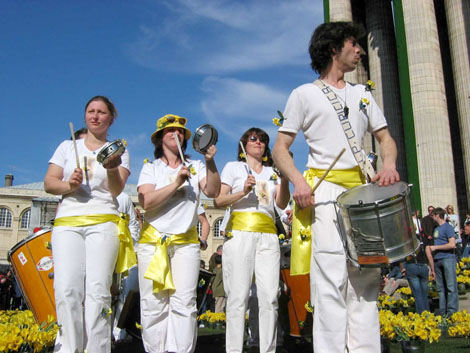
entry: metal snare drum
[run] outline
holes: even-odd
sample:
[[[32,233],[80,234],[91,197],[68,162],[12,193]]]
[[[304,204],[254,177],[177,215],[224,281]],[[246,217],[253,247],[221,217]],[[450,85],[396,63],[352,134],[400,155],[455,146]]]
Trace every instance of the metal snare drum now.
[[[341,233],[348,257],[356,266],[379,267],[405,259],[409,255],[416,253],[419,247],[419,242],[415,235],[409,197],[410,189],[407,183],[398,182],[392,185],[380,187],[376,184],[367,184],[356,187],[342,193],[337,199],[337,204],[339,208],[339,225],[343,228]]]
[[[123,140],[118,139],[112,142],[109,142],[103,146],[97,155],[97,161],[101,164],[106,164],[109,160],[111,157],[120,156],[125,152],[126,147],[127,143]]]
[[[192,142],[194,150],[200,153],[205,153],[210,146],[216,144],[218,140],[218,133],[216,129],[212,125],[208,124],[204,124],[196,129],[193,135],[193,142]]]

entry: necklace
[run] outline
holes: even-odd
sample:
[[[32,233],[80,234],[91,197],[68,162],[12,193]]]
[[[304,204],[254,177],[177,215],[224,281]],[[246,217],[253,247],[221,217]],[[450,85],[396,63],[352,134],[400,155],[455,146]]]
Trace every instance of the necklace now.
[[[345,85],[344,92],[345,96],[344,100],[339,94],[336,94],[337,97],[341,99],[344,103],[344,109],[343,107],[344,114],[347,118],[349,114],[349,108],[347,104],[347,83],[345,83]],[[325,84],[326,83],[322,80],[319,81],[322,82],[324,86],[328,86],[332,87],[331,85]]]

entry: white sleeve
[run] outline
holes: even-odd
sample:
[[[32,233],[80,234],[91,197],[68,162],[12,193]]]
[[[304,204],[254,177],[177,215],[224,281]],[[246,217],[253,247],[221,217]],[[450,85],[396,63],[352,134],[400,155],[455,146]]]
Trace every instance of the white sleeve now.
[[[70,149],[69,146],[72,141],[65,140],[56,149],[53,155],[49,161],[49,163],[51,163],[63,168],[65,167],[65,163],[67,159],[67,151]]]
[[[289,97],[283,114],[285,119],[282,125],[278,130],[284,132],[298,133],[302,128],[305,117],[305,114],[302,101],[301,100],[297,88],[291,92]]]
[[[224,183],[232,187],[234,186],[234,178],[235,174],[233,172],[233,168],[232,168],[234,164],[233,162],[230,162],[226,164],[222,171],[221,176],[221,183]]]
[[[129,171],[129,173],[131,172],[130,167],[130,156],[127,148],[121,157],[121,166],[125,168]]]
[[[156,185],[156,180],[154,168],[154,163],[145,163],[143,166],[139,176],[138,183],[138,187],[145,184],[151,184]]]

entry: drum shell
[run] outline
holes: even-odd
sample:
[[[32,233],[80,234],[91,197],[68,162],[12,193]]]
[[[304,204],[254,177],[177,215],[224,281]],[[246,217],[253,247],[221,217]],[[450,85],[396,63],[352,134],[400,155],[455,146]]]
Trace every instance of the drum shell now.
[[[216,144],[218,140],[218,133],[216,129],[212,125],[208,124],[204,124],[196,129],[193,135],[193,141],[192,143],[194,150],[200,153],[205,153],[210,146]]]
[[[120,156],[124,153],[126,148],[125,144],[121,139],[120,141],[119,139],[112,142],[108,143],[104,146],[102,148],[98,153],[97,156],[97,161],[101,164],[106,164],[109,159],[113,156],[115,155]]]
[[[53,268],[52,252],[50,247],[51,237],[51,230],[46,229],[39,231],[15,245],[8,253],[8,257],[17,280],[29,308],[33,313],[38,323],[46,322],[50,314],[56,319],[54,291],[53,284]]]
[[[347,235],[345,241],[349,258],[356,264],[373,267],[378,267],[388,263],[398,262],[415,253],[419,248],[419,242],[416,238],[412,219],[409,195],[410,189],[406,183],[399,182],[392,185],[380,187],[376,184],[365,184],[349,190],[340,195],[337,200],[343,228],[343,235]],[[387,262],[379,262],[363,263],[354,239],[357,233],[365,234],[371,241],[382,241]]]

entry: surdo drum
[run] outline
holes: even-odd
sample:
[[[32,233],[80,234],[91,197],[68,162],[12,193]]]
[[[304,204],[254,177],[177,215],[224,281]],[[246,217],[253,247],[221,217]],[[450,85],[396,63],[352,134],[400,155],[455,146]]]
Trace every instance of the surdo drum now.
[[[218,133],[216,129],[212,125],[208,124],[204,124],[196,129],[193,135],[193,142],[192,142],[194,150],[200,153],[204,154],[211,145],[215,145],[218,140]]]
[[[115,158],[122,155],[125,151],[127,143],[123,140],[118,139],[114,141],[106,143],[97,154],[97,161],[101,164],[103,165],[107,163],[110,159]]]
[[[403,182],[398,182],[392,185],[380,187],[376,184],[367,184],[356,187],[342,193],[337,199],[339,225],[342,229],[341,233],[348,258],[355,266],[374,267],[379,267],[405,259],[409,255],[415,254],[419,247],[419,242],[415,235],[409,198],[410,188],[408,184]]]

